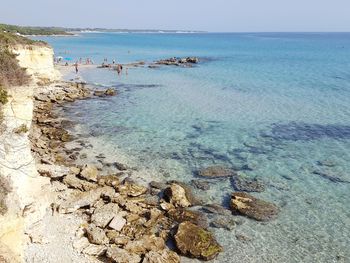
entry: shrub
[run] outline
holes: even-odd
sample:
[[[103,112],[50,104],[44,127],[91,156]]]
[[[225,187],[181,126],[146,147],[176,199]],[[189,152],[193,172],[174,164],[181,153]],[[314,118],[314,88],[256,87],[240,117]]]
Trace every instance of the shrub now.
[[[6,202],[6,197],[11,190],[11,187],[7,179],[0,175],[0,215],[2,215],[6,213],[8,208],[7,209]]]
[[[30,78],[26,73],[25,69],[20,67],[16,58],[16,55],[11,53],[10,51],[4,48],[0,49],[0,86],[9,86],[22,85],[27,84]]]
[[[13,130],[13,132],[18,134],[25,133],[29,131],[26,125],[24,124],[21,125]]]
[[[8,101],[8,96],[7,92],[4,88],[0,86],[0,103],[2,104],[6,104]]]

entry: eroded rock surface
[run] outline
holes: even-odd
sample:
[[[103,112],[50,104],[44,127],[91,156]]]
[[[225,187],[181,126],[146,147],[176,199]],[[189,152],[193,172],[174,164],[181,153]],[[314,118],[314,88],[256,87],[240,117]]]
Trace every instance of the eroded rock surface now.
[[[246,193],[240,192],[236,192],[231,194],[231,209],[236,212],[259,221],[266,221],[271,220],[277,217],[279,209],[276,205],[260,199],[258,199],[253,196]]]

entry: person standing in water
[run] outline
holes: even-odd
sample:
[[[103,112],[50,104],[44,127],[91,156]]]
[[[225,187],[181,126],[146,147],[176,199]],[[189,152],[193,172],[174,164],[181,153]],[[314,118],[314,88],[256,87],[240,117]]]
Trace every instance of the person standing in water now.
[[[75,68],[76,74],[78,74],[78,70],[79,72],[78,67],[78,62],[75,63]]]
[[[119,76],[121,73],[121,66],[122,65],[118,64],[116,69]]]

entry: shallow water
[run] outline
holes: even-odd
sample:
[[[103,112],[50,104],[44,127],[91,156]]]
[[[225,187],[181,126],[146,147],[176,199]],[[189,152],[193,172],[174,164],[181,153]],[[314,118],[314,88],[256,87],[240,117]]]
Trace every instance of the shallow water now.
[[[261,178],[267,186],[267,191],[253,195],[276,203],[282,208],[277,220],[266,223],[261,223],[242,217],[243,223],[234,230],[212,229],[225,250],[214,262],[350,262],[350,256],[350,136],[350,34],[84,34],[80,37],[44,38],[55,47],[56,54],[73,58],[90,57],[96,62],[102,62],[104,56],[124,63],[138,60],[149,61],[175,56],[200,56],[203,62],[193,68],[165,67],[154,69],[143,67],[129,69],[129,74],[118,77],[114,71],[100,69],[84,70],[80,73],[87,82],[118,88],[119,96],[75,102],[63,113],[79,123],[75,132],[88,135],[97,152],[103,152],[111,159],[126,160],[145,173],[140,175],[144,181],[152,179],[160,180],[179,179],[187,182],[195,178],[197,169],[214,164],[221,164],[234,167],[249,176]],[[209,191],[196,193],[209,202],[227,204],[230,193],[234,190],[229,180],[214,180]],[[235,237],[241,234],[249,237],[249,241],[242,242]]]

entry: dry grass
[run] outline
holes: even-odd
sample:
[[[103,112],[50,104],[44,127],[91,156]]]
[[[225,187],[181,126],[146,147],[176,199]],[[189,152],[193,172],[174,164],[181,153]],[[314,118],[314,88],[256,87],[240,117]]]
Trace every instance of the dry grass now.
[[[12,189],[7,179],[2,176],[0,176],[0,215],[2,215],[6,213],[8,208],[7,207],[6,202],[6,198],[8,194],[11,190]]]

